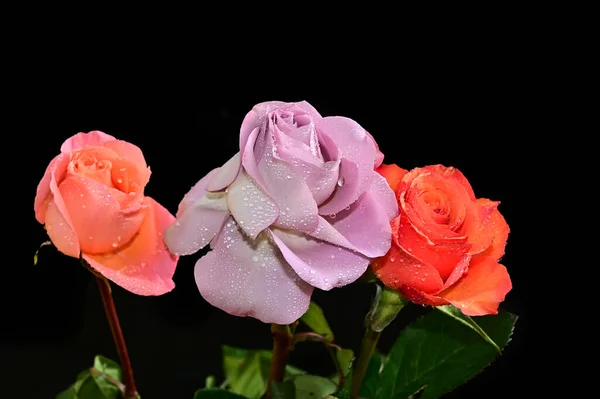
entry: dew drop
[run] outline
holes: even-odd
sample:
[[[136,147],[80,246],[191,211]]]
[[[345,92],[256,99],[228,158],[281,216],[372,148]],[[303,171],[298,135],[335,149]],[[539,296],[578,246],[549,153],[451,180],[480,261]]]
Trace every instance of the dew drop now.
[[[112,245],[113,248],[117,248],[118,244],[115,242],[113,242]]]
[[[257,262],[259,261],[259,257],[256,255],[252,255],[251,259],[252,259],[253,262]]]
[[[337,184],[340,188],[341,187],[343,186],[345,182],[345,178],[343,177],[342,177],[338,179]]]

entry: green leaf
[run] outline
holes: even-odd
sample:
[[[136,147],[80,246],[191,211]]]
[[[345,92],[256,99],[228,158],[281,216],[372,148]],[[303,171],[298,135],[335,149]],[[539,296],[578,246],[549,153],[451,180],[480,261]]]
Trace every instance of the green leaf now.
[[[225,389],[211,388],[204,388],[206,389],[201,389],[195,392],[193,399],[241,399],[246,397],[237,394]]]
[[[226,384],[234,392],[245,396],[252,399],[259,398],[266,392],[267,388],[271,357],[272,357],[271,351],[265,350],[249,350],[227,346],[223,346],[223,362]],[[287,364],[285,371],[285,377],[305,374],[306,372]]]
[[[97,355],[94,359],[94,368],[99,371],[113,378],[118,381],[122,381],[122,372],[119,364],[116,362],[101,355]]]
[[[350,372],[354,358],[354,352],[349,349],[336,349],[336,358],[341,370],[345,376]]]
[[[334,335],[327,321],[321,308],[315,303],[311,301],[307,312],[299,319],[309,327],[316,333],[323,336],[326,340],[333,341]]]
[[[34,265],[37,265],[38,261],[38,257],[40,249],[45,246],[50,245],[53,243],[50,241],[44,241],[36,251],[34,255]]]
[[[487,342],[491,345],[501,354],[501,349],[479,325],[471,317],[466,315],[458,308],[452,305],[445,305],[443,306],[438,306],[437,309],[450,316],[454,318],[468,327],[472,329],[477,333]]]
[[[337,387],[335,383],[324,377],[312,375],[301,375],[293,378],[293,382],[296,389],[296,399],[320,399],[328,396],[335,392]]]
[[[380,389],[378,398],[390,398],[399,399],[408,398],[418,392],[423,391],[419,399],[432,399],[437,398],[465,382],[482,370],[498,355],[497,351],[477,333],[471,328],[453,318],[448,317],[441,312],[433,311],[411,324],[400,333],[387,358],[380,379]],[[501,348],[509,342],[517,317],[507,312],[501,312],[497,315],[478,318],[479,325]]]
[[[56,399],[78,399],[74,385],[71,385],[68,389],[60,393],[56,396]]]
[[[273,381],[272,386],[271,399],[296,399],[296,389],[295,384],[291,381],[285,381],[281,382]],[[314,399],[319,399],[318,397]]]
[[[117,363],[98,354],[94,359],[94,366],[79,373],[74,384],[66,390],[59,394],[55,399],[116,399],[120,398],[123,387],[121,383],[121,369]]]
[[[374,399],[378,397],[380,375],[385,358],[380,352],[375,351],[372,356],[367,367],[363,380],[360,391],[360,396],[366,398],[370,399]]]

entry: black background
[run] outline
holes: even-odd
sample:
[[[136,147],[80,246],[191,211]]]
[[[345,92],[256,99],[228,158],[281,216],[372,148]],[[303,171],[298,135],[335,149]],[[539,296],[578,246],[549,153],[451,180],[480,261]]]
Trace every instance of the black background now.
[[[15,205],[24,208],[19,226],[27,226],[26,241],[13,260],[15,277],[6,282],[2,348],[2,375],[10,375],[9,393],[12,388],[25,398],[51,398],[70,384],[80,370],[90,366],[95,354],[117,359],[95,282],[76,260],[57,253],[53,247],[43,247],[37,266],[31,261],[34,253],[47,236],[32,213],[35,190],[49,161],[58,153],[63,140],[78,132],[99,130],[140,146],[153,173],[145,192],[174,213],[181,198],[196,181],[237,151],[239,127],[245,114],[259,101],[309,101],[323,116],[342,115],[356,120],[376,138],[387,162],[407,168],[439,163],[459,168],[471,182],[477,196],[501,201],[500,209],[512,229],[503,263],[507,266],[514,285],[502,307],[520,316],[515,333],[503,356],[465,385],[448,394],[448,398],[510,397],[515,391],[526,393],[525,372],[530,365],[526,349],[531,329],[527,296],[535,273],[524,264],[528,256],[527,207],[523,202],[522,172],[530,161],[530,152],[521,139],[530,132],[534,72],[518,51],[496,45],[493,51],[476,46],[459,53],[449,47],[446,52],[413,61],[408,69],[401,61],[356,57],[343,63],[332,48],[335,65],[324,60],[309,61],[318,68],[287,70],[286,57],[236,58],[217,64],[211,56],[194,65],[173,58],[151,59],[133,66],[121,62],[119,57],[104,58],[87,55],[62,68],[33,68],[19,99],[23,115],[13,137],[18,137],[21,165],[10,172],[24,190]],[[198,293],[193,277],[193,265],[203,252],[181,258],[174,277],[177,288],[161,297],[139,297],[114,286],[113,292],[134,367],[139,390],[144,399],[190,398],[210,374],[222,380],[220,345],[224,344],[249,348],[271,348],[270,327],[254,319],[233,317],[207,304]],[[373,286],[351,286],[325,293],[317,291],[313,297],[323,308],[341,346],[357,350],[362,336],[362,323],[373,294]],[[325,352],[318,344],[306,344],[292,354],[291,363],[315,373],[330,373],[333,369]],[[378,349],[387,353],[400,329],[421,310],[405,310],[382,336]]]

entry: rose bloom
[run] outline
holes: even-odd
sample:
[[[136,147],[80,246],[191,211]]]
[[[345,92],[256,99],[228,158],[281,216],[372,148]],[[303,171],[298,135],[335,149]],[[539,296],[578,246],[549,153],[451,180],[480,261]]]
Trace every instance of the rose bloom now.
[[[138,146],[117,139],[100,131],[75,134],[61,145],[61,153],[52,160],[37,188],[34,207],[36,219],[44,225],[51,240],[59,251],[71,257],[82,258],[96,271],[125,289],[140,295],[160,295],[172,290],[174,286],[172,279],[178,258],[169,252],[164,243],[162,233],[174,221],[174,217],[152,198],[144,196],[144,188],[149,181],[150,171]]]
[[[498,307],[512,287],[510,278],[505,267],[497,262],[503,255],[510,227],[498,210],[499,202],[481,198],[477,200],[467,179],[456,168],[439,165],[416,168],[409,172],[394,165],[381,165],[377,171],[385,177],[398,198],[400,215],[391,222],[393,238],[391,250],[384,256],[375,260],[371,268],[386,286],[400,291],[409,299],[418,304],[438,306],[448,304],[456,305],[467,315],[474,316],[496,314]]]
[[[193,187],[180,203],[176,223],[166,231],[165,240],[170,250],[179,255],[192,254],[209,243],[212,251],[198,260],[195,269],[196,282],[203,297],[211,304],[233,315],[254,317],[266,323],[288,324],[296,320],[307,310],[313,289],[329,290],[353,282],[365,272],[371,259],[385,254],[390,247],[391,235],[390,222],[397,214],[397,203],[393,192],[384,179],[373,170],[384,159],[370,134],[352,120],[344,117],[323,117],[307,102],[291,103],[267,102],[256,105],[243,121],[240,133],[240,151],[221,167],[211,171]]]

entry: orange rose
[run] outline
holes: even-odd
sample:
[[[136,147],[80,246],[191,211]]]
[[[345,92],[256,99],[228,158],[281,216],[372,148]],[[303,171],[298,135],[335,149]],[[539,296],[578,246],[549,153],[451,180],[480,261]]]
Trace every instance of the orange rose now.
[[[450,304],[458,307],[467,315],[475,316],[497,313],[498,306],[513,286],[505,267],[497,262],[503,255],[509,231],[509,227],[498,210],[499,202],[476,198],[469,183],[460,171],[454,168],[438,165],[416,168],[409,172],[393,165],[382,165],[378,170],[396,194],[399,203],[400,215],[391,222],[393,235],[392,247],[386,255],[372,262],[372,270],[386,286],[398,290],[414,303],[435,306]]]
[[[172,279],[178,258],[168,251],[163,241],[162,233],[174,221],[174,217],[163,207],[151,198],[144,196],[144,188],[149,180],[150,172],[140,149],[136,146],[98,131],[79,133],[65,141],[61,148],[61,153],[52,160],[38,186],[34,206],[36,219],[44,225],[51,240],[58,250],[69,256],[85,259],[94,269],[123,288],[140,295],[160,295],[172,290],[174,286]]]

